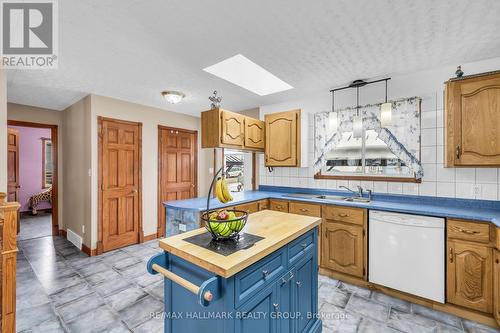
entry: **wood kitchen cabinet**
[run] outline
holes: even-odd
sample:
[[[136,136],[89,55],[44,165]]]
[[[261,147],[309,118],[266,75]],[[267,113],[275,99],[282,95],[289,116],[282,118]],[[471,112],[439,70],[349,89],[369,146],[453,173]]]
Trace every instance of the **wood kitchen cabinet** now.
[[[494,316],[499,326],[500,326],[500,252],[497,248],[497,250],[494,250],[494,285],[493,290],[494,288],[494,302],[493,306],[494,312]]]
[[[493,271],[492,273],[493,254],[492,249],[488,247],[479,245],[474,245],[470,243],[457,240],[448,240],[447,291],[447,301],[451,303],[487,313],[492,313],[492,304]]]
[[[367,246],[366,229],[366,210],[351,208],[332,206],[324,206],[322,210],[324,220],[322,226],[322,231],[321,244],[322,248],[321,255],[321,267],[334,271],[366,279]],[[331,219],[327,217],[333,215],[337,219]],[[333,213],[337,208],[341,213]],[[352,218],[357,215],[356,219]]]
[[[274,113],[265,115],[265,166],[270,167],[284,166],[293,167],[300,166],[301,150],[301,127],[300,123],[301,119],[301,109],[286,112]]]
[[[289,205],[288,201],[284,200],[270,199],[270,209],[272,210],[284,212],[289,212]]]
[[[496,72],[457,79],[452,79],[446,82],[445,99],[445,163],[447,167],[464,166],[500,166],[500,73]]]
[[[202,148],[229,148],[243,150],[260,151],[264,150],[265,135],[264,130],[264,122],[257,119],[252,118],[230,111],[219,108],[202,112],[201,116],[202,130]]]
[[[245,117],[244,122],[244,143],[245,147],[259,149],[264,150],[265,146],[265,122],[260,120],[251,118],[249,117]]]

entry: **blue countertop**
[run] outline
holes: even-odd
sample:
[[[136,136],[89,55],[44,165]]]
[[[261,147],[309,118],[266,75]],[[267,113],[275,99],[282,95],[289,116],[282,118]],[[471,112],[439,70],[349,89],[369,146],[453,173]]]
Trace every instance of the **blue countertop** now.
[[[345,191],[301,188],[266,186],[260,186],[260,191],[247,191],[233,194],[234,200],[226,204],[221,203],[215,199],[210,199],[210,209],[229,207],[245,203],[269,198],[296,201],[364,208],[377,210],[415,214],[439,217],[446,217],[491,222],[500,228],[500,201],[475,200],[401,195],[382,194],[374,193],[373,200],[369,203],[324,200],[315,198],[306,198],[288,197],[292,193],[339,195],[347,196],[352,195]],[[164,202],[164,205],[168,208],[202,211],[206,210],[207,197]]]

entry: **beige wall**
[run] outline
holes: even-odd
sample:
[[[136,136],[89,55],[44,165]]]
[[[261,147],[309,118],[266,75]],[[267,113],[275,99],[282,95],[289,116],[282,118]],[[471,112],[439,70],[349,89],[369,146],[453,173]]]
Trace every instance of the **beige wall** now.
[[[24,121],[58,126],[58,195],[58,203],[59,229],[67,229],[64,227],[63,208],[64,187],[63,184],[64,181],[63,176],[63,154],[64,156],[63,147],[63,141],[62,137],[63,129],[63,112],[55,110],[35,107],[11,103],[7,103],[7,116],[8,120]]]
[[[7,192],[7,127],[7,102],[6,89],[7,91],[6,82],[6,74],[4,70],[0,68],[0,171],[0,192]]]
[[[91,116],[90,120],[91,164],[92,173],[91,186],[92,209],[91,213],[92,235],[91,247],[95,248],[97,243],[98,193],[98,154],[97,117],[101,116],[118,119],[139,122],[143,123],[142,136],[142,176],[143,228],[145,236],[157,233],[157,171],[158,147],[157,143],[158,125],[162,125],[192,130],[196,130],[200,133],[200,118],[119,100],[101,96],[91,95]],[[208,168],[213,165],[213,150],[201,149],[201,142],[199,133],[198,138],[198,196],[205,196],[209,185]]]
[[[64,129],[62,137],[64,152],[63,156],[64,172],[64,196],[63,200],[64,212],[64,219],[65,227],[81,236],[85,245],[90,246],[92,232],[91,217],[90,164],[90,96],[87,96],[63,111],[64,121]]]

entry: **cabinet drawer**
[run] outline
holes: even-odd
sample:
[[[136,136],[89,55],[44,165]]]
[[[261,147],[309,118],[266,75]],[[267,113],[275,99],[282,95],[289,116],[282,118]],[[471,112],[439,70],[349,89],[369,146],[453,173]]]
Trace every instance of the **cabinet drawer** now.
[[[321,217],[321,206],[319,205],[291,201],[289,204],[289,212],[291,213],[316,217]]]
[[[263,200],[259,201],[258,206],[259,204],[259,211],[264,210],[266,210],[270,208],[269,200],[265,199],[267,200]]]
[[[290,243],[288,247],[288,263],[293,264],[298,261],[307,253],[312,251],[314,247],[314,233],[316,232],[316,228],[312,231],[310,231],[304,235]]]
[[[255,213],[255,212],[259,211],[259,203],[257,202],[249,202],[251,203],[243,204],[236,206],[235,207],[236,210],[241,210],[246,212],[249,214]]]
[[[327,205],[329,206],[323,206],[323,217],[327,219],[345,222],[357,224],[364,225],[365,210],[364,209],[344,207],[337,206],[333,206]]]
[[[253,265],[239,273],[235,277],[235,302],[237,307],[274,280],[285,273],[286,265],[286,251],[283,249],[264,258],[258,263]]]
[[[489,223],[470,222],[459,220],[448,219],[447,224],[447,234],[448,238],[467,240],[475,242],[486,243],[490,243],[490,227]]]
[[[289,205],[288,201],[280,200],[272,200],[274,199],[270,200],[270,209],[273,210],[277,211],[288,212],[289,210]]]

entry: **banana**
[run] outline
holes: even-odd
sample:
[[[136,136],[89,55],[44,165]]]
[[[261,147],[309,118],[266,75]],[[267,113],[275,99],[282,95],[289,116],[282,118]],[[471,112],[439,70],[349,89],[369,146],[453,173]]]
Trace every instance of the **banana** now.
[[[223,203],[226,203],[227,201],[224,195],[223,186],[223,182],[221,178],[220,178],[216,181],[215,188],[215,193],[218,200]]]
[[[228,202],[233,200],[233,198],[228,188],[227,181],[225,177],[222,177],[221,183],[221,187],[222,193],[227,203]]]

